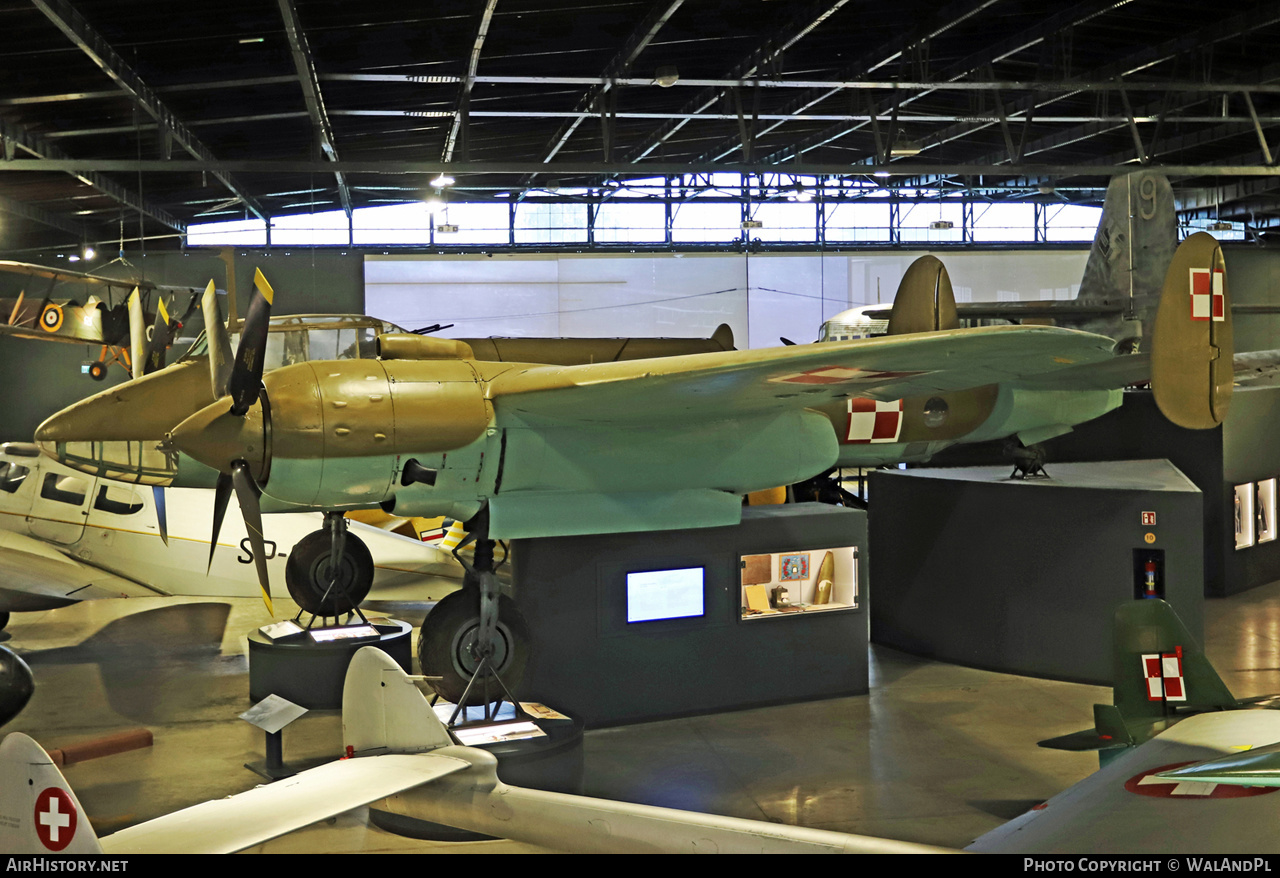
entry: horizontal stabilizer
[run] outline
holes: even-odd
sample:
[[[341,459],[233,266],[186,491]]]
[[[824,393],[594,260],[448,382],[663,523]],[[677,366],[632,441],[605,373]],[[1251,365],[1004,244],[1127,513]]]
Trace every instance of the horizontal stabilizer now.
[[[1117,749],[1130,746],[1135,742],[1125,725],[1119,710],[1112,705],[1094,704],[1095,728],[1037,742],[1039,747],[1075,752],[1082,752]]]

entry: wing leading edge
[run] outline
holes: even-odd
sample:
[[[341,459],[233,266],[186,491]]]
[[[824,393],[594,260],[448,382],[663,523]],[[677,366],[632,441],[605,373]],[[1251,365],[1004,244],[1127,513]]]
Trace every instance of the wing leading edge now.
[[[1115,357],[1113,341],[1105,336],[1054,327],[999,326],[730,352],[690,355],[663,359],[560,367],[537,366],[512,370],[492,378],[490,392],[499,411],[526,420],[545,418],[551,421],[626,425],[695,416],[710,419],[771,410],[802,408],[849,395],[886,400],[956,390],[1040,376],[1074,366],[1101,362]]]
[[[99,840],[105,853],[190,853],[195,845],[204,853],[233,853],[397,793],[471,767],[470,762],[440,754],[391,754],[339,760],[283,780],[222,799],[210,801],[120,831]]]

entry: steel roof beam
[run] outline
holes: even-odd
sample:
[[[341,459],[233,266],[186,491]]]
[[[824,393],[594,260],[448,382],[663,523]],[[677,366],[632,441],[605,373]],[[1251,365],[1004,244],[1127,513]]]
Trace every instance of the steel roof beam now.
[[[777,63],[786,51],[836,13],[849,0],[827,0],[807,7],[804,14],[796,17],[780,34],[739,63],[725,78],[732,80],[747,79]],[[672,121],[654,130],[626,155],[628,162],[639,162],[660,146],[687,123],[687,119]],[[704,112],[722,99],[728,91],[724,88],[710,88],[702,91],[682,108],[681,112],[694,115]]]
[[[471,91],[473,87],[481,53],[498,0],[487,0],[469,57],[467,73],[462,82],[457,110],[449,133],[447,137],[442,158],[447,162],[452,160],[456,145],[460,136],[463,143],[463,157],[466,157],[467,124]]]
[[[660,30],[682,4],[684,0],[663,0],[653,6],[606,67],[600,80],[593,83],[577,104],[577,111],[584,113],[590,112],[604,93],[619,84],[631,84],[634,80],[624,80],[636,59],[652,41]],[[550,162],[579,127],[584,116],[580,116],[561,128],[553,137],[544,152],[543,161]],[[653,80],[644,80],[645,85],[651,84]],[[499,76],[487,79],[497,80]]]
[[[983,52],[975,53],[950,66],[938,78],[954,81],[1037,44],[1067,28],[1087,22],[1132,0],[1090,0],[1050,16],[1030,28],[986,48]],[[858,125],[851,128],[846,126],[831,126],[771,154],[765,158],[780,161],[796,157],[807,151],[829,143],[862,128]],[[903,102],[908,104],[928,91],[921,89],[921,94],[906,98]]]
[[[289,42],[298,80],[301,85],[306,106],[322,152],[326,158],[336,162],[339,158],[333,131],[321,92],[311,52],[292,0],[277,0]],[[335,178],[342,207],[347,216],[351,217],[352,207],[349,190],[344,175],[337,171]]]
[[[87,227],[82,223],[76,221],[62,214],[51,212],[37,206],[19,201],[0,195],[0,212],[7,213],[51,227],[75,236],[80,241],[86,241],[89,236]]]
[[[562,161],[550,166],[534,161],[457,162],[370,160],[218,160],[214,161],[145,159],[16,159],[0,162],[0,172],[19,173],[36,171],[217,173],[308,174],[341,172],[378,175],[465,174],[518,175],[555,172],[564,175],[623,175],[629,177],[702,174],[779,174],[842,177],[861,177],[878,173],[901,178],[921,175],[952,176],[992,175],[998,179],[1055,175],[1060,177],[1107,176],[1133,171],[1134,165],[1107,163],[1032,163],[980,165],[966,162],[893,162],[877,165],[808,162],[790,163],[784,166],[760,162],[695,165],[677,162],[652,162],[640,166],[626,161],[602,162]],[[1280,167],[1263,164],[1260,160],[1241,164],[1154,164],[1149,167],[1173,176],[1280,176]]]
[[[216,161],[215,156],[171,111],[154,92],[67,0],[30,0],[34,5],[123,90],[167,132],[172,139],[193,157],[206,163]],[[229,175],[219,171],[214,176],[244,203],[246,207],[260,218],[269,223],[267,214],[254,198]]]
[[[1242,14],[1186,35],[1168,40],[1158,46],[1153,46],[1090,72],[1089,77],[1093,80],[1124,76],[1162,63],[1199,46],[1245,35],[1261,27],[1280,21],[1280,8],[1266,6],[1265,11],[1255,10],[1248,14]],[[927,149],[967,136],[993,123],[987,122],[961,123],[952,128],[930,135],[923,146]],[[1040,109],[1052,104],[1066,95],[1039,100],[1032,95],[1015,101],[1009,113],[1038,113]],[[828,129],[822,134],[807,139],[808,144],[802,148],[791,147],[766,158],[778,161],[796,156],[833,140],[840,135],[815,142],[833,129]],[[1253,86],[1235,86],[1234,92]]]
[[[171,228],[181,232],[185,232],[186,224],[165,210],[96,171],[79,164],[74,167],[69,165],[61,168],[48,167],[47,170],[64,171],[74,176],[86,185],[96,189],[119,203],[138,211]],[[0,165],[21,160],[16,158],[18,148],[42,161],[71,161],[70,157],[43,137],[14,122],[0,118],[0,138],[4,143],[4,155],[8,161],[0,161]]]
[[[781,115],[794,117],[845,88],[863,88],[874,87],[871,83],[859,81],[856,77],[868,75],[924,45],[931,39],[957,26],[997,1],[995,0],[971,0],[949,7],[942,15],[944,22],[917,36],[902,36],[887,46],[866,54],[856,63],[846,68],[845,82],[825,84],[816,83],[810,86],[808,94],[795,98],[782,108]],[[727,139],[716,147],[701,154],[698,161],[722,159],[738,147]],[[763,136],[780,127],[784,120],[764,128],[756,136]],[[891,80],[885,84],[888,88],[909,87]]]

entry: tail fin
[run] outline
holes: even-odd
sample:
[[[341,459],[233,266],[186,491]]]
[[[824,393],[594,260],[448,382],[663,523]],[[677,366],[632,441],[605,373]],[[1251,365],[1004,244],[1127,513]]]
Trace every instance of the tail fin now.
[[[1113,702],[1126,720],[1164,718],[1172,707],[1198,710],[1239,707],[1239,703],[1221,679],[1198,644],[1169,604],[1157,598],[1126,602],[1117,610],[1115,618]]]
[[[949,276],[943,263],[935,257],[927,255],[915,260],[903,276],[894,299],[887,330],[889,335],[956,329],[959,324],[954,296]]]
[[[61,773],[43,749],[30,737],[21,733],[10,733],[0,744],[0,815],[0,850],[13,854],[102,854],[102,848],[80,804]]]
[[[343,732],[345,745],[356,754],[370,755],[382,752],[410,753],[428,751],[455,743],[416,684],[389,655],[376,647],[368,646],[357,651],[348,668],[344,683],[343,702]]]
[[[1144,301],[1154,301],[1159,297],[1165,272],[1175,250],[1177,239],[1177,224],[1173,193],[1167,178],[1155,171],[1144,170],[1111,179],[1107,189],[1102,214],[1078,293],[1080,300],[1104,300],[1118,302],[1132,298],[1131,307],[1140,311]]]
[[[1206,232],[1194,233],[1177,248],[1167,272],[1157,314],[1151,348],[1153,394],[1160,409],[1171,422],[1190,429],[1207,429],[1220,424],[1228,411],[1234,380],[1233,324],[1222,251],[1217,241]]]

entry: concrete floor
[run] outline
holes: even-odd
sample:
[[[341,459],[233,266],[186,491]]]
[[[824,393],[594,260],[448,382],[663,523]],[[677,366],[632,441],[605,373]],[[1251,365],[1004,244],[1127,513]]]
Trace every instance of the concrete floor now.
[[[879,836],[957,848],[1084,777],[1097,768],[1097,756],[1039,749],[1035,741],[1090,726],[1092,703],[1111,701],[1107,688],[1006,675],[937,663],[873,645],[870,695],[588,731],[584,743],[585,793],[600,797]],[[100,835],[192,804],[252,788],[260,779],[242,766],[263,756],[263,735],[237,716],[249,707],[246,632],[268,621],[260,601],[251,599],[149,598],[87,603],[45,613],[16,614],[3,638],[34,670],[38,688],[27,709],[4,730],[27,732],[49,749],[143,726],[154,731],[154,747],[69,766],[65,772]],[[1280,582],[1206,606],[1206,650],[1237,697],[1280,692]],[[440,843],[404,839],[367,825],[363,809],[262,845],[257,852],[432,852],[525,853],[543,849],[507,841]],[[285,731],[286,761],[336,756],[341,745],[341,720],[336,712],[312,712]],[[426,608],[397,603],[393,615],[418,625]],[[287,601],[277,599],[277,613],[294,612]]]

